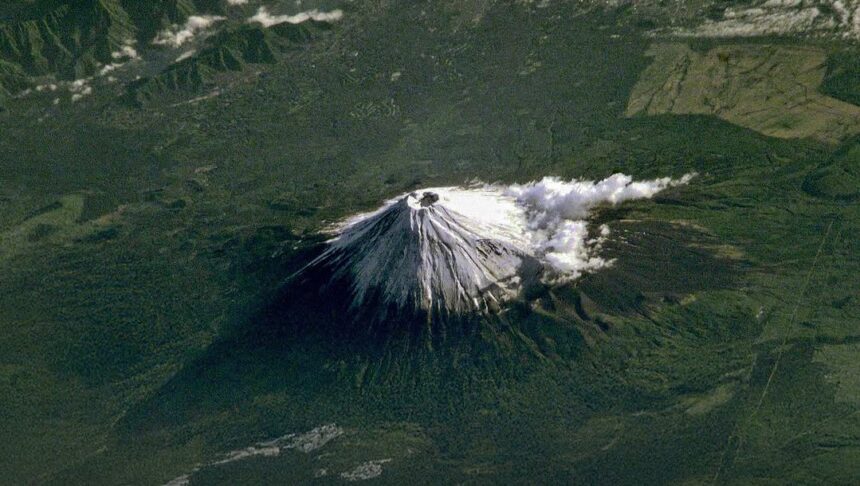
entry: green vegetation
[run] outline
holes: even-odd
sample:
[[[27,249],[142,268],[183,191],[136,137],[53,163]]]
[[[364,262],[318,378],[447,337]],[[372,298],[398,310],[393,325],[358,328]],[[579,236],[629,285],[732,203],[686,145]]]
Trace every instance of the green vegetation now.
[[[857,484],[860,422],[856,374],[860,275],[856,170],[860,142],[825,127],[812,138],[776,137],[710,114],[623,115],[654,59],[645,54],[650,42],[622,10],[584,12],[569,3],[537,6],[454,1],[441,3],[361,2],[349,6],[341,22],[260,28],[231,18],[183,62],[143,64],[137,104],[127,103],[128,83],[103,84],[79,102],[53,104],[48,92],[7,99],[0,125],[0,367],[0,482],[12,484],[161,484],[252,444],[336,422],[346,432],[312,453],[291,450],[199,470],[190,480],[205,484],[335,482],[361,464],[382,459],[382,483],[769,484]],[[283,280],[314,255],[326,225],[409,189],[469,181],[525,181],[547,175],[596,178],[618,171],[644,178],[698,172],[691,184],[664,192],[656,198],[597,211],[592,220],[613,230],[604,255],[618,258],[615,266],[511,309],[506,318],[447,341],[451,346],[404,352],[402,342],[382,343],[325,329],[338,315],[281,293]],[[51,12],[97,12],[88,20],[63,24],[55,47],[0,64],[8,95],[35,82],[33,69],[83,72],[126,35],[141,36],[144,17],[151,33],[191,12],[188,2],[123,3],[123,15],[104,2],[54,3],[46,11],[0,10],[7,30],[31,21],[44,36]],[[725,48],[748,59],[773,59],[775,42],[794,53],[790,38]],[[759,100],[774,116],[785,116],[779,105]],[[75,42],[75,24],[92,27]],[[744,78],[726,84],[742,90]]]
[[[15,63],[30,74],[39,75],[58,73],[65,78],[81,77],[95,72],[97,64],[110,61],[112,52],[132,37],[133,27],[128,16],[116,2],[105,0],[88,0],[84,2],[59,4],[56,8],[37,18],[0,24],[0,58],[8,62]]]
[[[813,195],[838,201],[850,202],[860,199],[860,143],[849,143],[842,149],[838,151],[823,165],[808,175],[803,184],[804,190]]]
[[[308,43],[330,28],[328,23],[309,21],[299,24],[282,23],[269,28],[247,25],[223,31],[207,40],[207,46],[190,57],[172,64],[163,71],[152,77],[142,78],[129,84],[126,99],[136,106],[155,99],[163,99],[164,95],[177,94],[185,96],[217,87],[217,73],[231,71],[242,71],[246,64],[269,64],[277,62],[281,55],[292,50],[295,46]]]
[[[826,71],[821,87],[822,93],[856,105],[860,105],[860,62],[860,53],[855,46],[835,51],[827,60]]]
[[[32,83],[20,67],[14,64],[3,61],[0,61],[0,110],[4,109],[5,101],[12,96],[30,87]]]
[[[160,0],[143,2],[131,0],[84,0],[76,2],[64,2],[53,0],[39,0],[16,15],[11,15],[6,19],[0,18],[0,62],[8,63],[31,75],[55,75],[62,79],[74,79],[89,76],[97,72],[98,66],[111,63],[113,59],[112,54],[132,42],[149,43],[159,30],[184,21],[188,16],[198,11],[198,4],[207,11],[218,10],[218,2],[185,0]],[[6,84],[5,70],[0,70],[0,83]]]

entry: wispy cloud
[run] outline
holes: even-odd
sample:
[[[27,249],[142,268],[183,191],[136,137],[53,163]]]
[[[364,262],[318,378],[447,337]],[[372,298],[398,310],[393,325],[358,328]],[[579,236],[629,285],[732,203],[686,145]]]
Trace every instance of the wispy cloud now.
[[[190,16],[184,25],[175,25],[159,33],[153,41],[153,44],[172,47],[179,47],[191,40],[201,32],[207,29],[217,22],[225,20],[227,18],[222,16],[205,15],[203,16]]]
[[[327,12],[320,11],[316,9],[306,11],[293,15],[272,15],[265,6],[261,6],[253,16],[248,19],[248,23],[259,23],[265,27],[269,27],[286,22],[295,24],[311,20],[329,22],[334,22],[343,18],[343,11],[338,9]]]
[[[142,59],[135,47],[133,40],[128,41],[116,51],[111,53],[112,62],[101,67],[98,73],[99,76],[103,76],[116,70],[121,68],[127,64]]]
[[[351,470],[341,473],[339,477],[351,482],[369,480],[380,476],[383,472],[383,464],[391,462],[393,459],[387,458],[385,459],[372,460],[360,464]]]
[[[119,60],[132,60],[140,58],[139,54],[134,46],[134,42],[129,42],[125,44],[117,51],[112,52],[111,55],[112,59]]]
[[[610,231],[606,226],[599,227],[599,237],[589,238],[587,218],[592,209],[602,204],[618,204],[628,200],[647,199],[670,187],[688,183],[695,175],[690,173],[678,179],[667,177],[635,182],[631,176],[618,173],[600,181],[580,180],[566,181],[556,177],[546,177],[539,181],[521,185],[515,184],[503,189],[504,194],[515,198],[518,205],[525,210],[525,230],[531,240],[535,253],[559,273],[560,281],[578,277],[582,272],[605,266],[608,262],[597,254],[601,244]]]
[[[93,90],[92,87],[89,83],[89,78],[85,79],[79,79],[74,81],[69,84],[69,90],[71,94],[71,101],[74,102],[79,100],[86,96],[91,95]]]

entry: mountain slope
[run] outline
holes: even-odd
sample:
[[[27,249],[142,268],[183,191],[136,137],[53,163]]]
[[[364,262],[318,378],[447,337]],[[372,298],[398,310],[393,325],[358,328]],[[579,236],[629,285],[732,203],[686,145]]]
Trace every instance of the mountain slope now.
[[[204,47],[198,52],[169,66],[163,71],[155,75],[142,78],[129,84],[126,93],[125,100],[132,105],[139,106],[155,99],[164,94],[174,93],[193,94],[199,92],[212,83],[216,74],[232,71],[241,71],[246,64],[271,64],[277,62],[281,53],[311,42],[331,28],[329,23],[309,20],[298,24],[293,24],[286,22],[268,28],[252,25],[243,25],[222,31],[207,39]]]
[[[136,36],[139,41],[146,42],[152,39],[158,31],[171,25],[181,23],[191,15],[197,12],[197,8],[193,0],[157,0],[145,1],[123,0],[122,4],[137,30]]]
[[[62,79],[73,79],[89,76],[96,72],[100,64],[106,64],[112,62],[112,54],[126,45],[136,42],[147,43],[163,28],[183,22],[191,15],[199,11],[198,4],[208,11],[216,11],[222,8],[218,2],[185,0],[158,0],[145,2],[128,0],[82,0],[77,2],[46,0],[37,2],[28,9],[12,11],[5,21],[0,21],[0,60],[18,65],[26,74],[35,76],[54,75]]]
[[[0,60],[0,109],[3,109],[6,100],[13,95],[30,87],[32,84],[24,71],[18,65]]]
[[[135,28],[129,16],[116,0],[87,0],[79,3],[65,3],[38,18],[0,24],[0,59],[17,64],[30,75],[56,74],[63,78],[72,78],[85,76],[94,72],[98,64],[109,62],[112,53],[134,37]]]

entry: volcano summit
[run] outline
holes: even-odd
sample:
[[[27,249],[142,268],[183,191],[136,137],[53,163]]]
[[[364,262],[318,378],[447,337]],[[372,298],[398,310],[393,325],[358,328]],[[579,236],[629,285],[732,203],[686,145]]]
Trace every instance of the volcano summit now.
[[[510,186],[488,185],[430,188],[409,193],[390,200],[377,210],[350,218],[335,227],[335,237],[328,241],[326,250],[299,273],[322,271],[323,286],[343,286],[349,294],[349,309],[366,311],[368,306],[381,307],[382,318],[391,310],[426,313],[429,317],[496,312],[504,302],[516,297],[526,286],[541,282],[552,284],[568,282],[587,272],[612,263],[597,256],[602,243],[611,231],[605,226],[590,230],[586,220],[589,209],[600,204],[615,204],[629,199],[648,198],[668,187],[687,182],[691,176],[634,182],[630,176],[617,174],[600,181],[566,181],[549,177],[537,182]]]
[[[524,230],[524,215],[514,199],[489,189],[463,189],[448,187],[414,192],[391,201],[378,211],[348,220],[330,246],[312,265],[323,265],[331,267],[333,278],[352,280],[352,306],[359,307],[370,298],[378,298],[380,303],[402,309],[407,308],[420,309],[433,313],[460,313],[472,311],[487,311],[515,294],[519,286],[518,270],[531,252],[528,236]]]

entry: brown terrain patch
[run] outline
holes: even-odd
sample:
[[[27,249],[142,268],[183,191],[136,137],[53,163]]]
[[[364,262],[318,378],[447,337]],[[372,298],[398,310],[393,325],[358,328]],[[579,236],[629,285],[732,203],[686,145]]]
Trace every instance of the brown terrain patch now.
[[[830,143],[837,143],[846,137],[860,133],[860,107],[823,95],[817,91],[824,77],[826,56],[820,49],[797,47],[761,45],[726,45],[698,53],[685,44],[661,43],[652,46],[647,53],[655,59],[641,75],[631,94],[626,111],[626,116],[670,114],[691,114],[712,115],[734,124],[755,130],[766,135],[782,138],[811,138]]]

